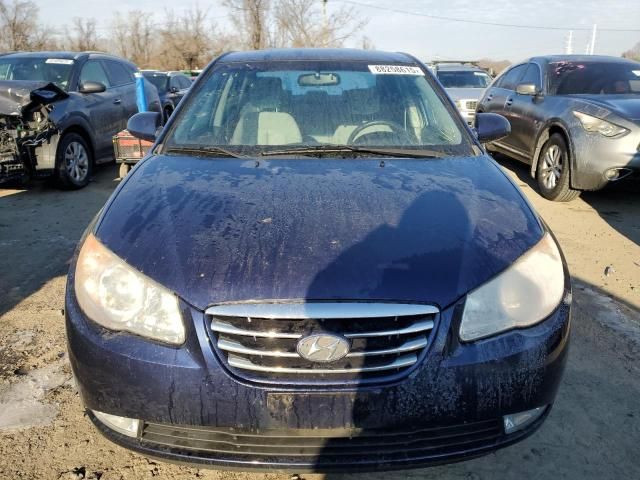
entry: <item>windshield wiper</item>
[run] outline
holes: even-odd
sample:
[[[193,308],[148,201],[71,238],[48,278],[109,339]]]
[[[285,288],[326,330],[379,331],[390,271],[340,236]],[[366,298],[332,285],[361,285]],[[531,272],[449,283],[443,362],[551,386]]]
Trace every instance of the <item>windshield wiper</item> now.
[[[165,153],[186,153],[216,157],[249,158],[241,154],[216,146],[195,146],[193,147],[168,147],[165,151]]]
[[[423,149],[419,150],[401,149],[372,148],[344,145],[322,145],[320,146],[309,146],[267,151],[262,151],[259,155],[266,156],[292,155],[301,154],[299,155],[309,154],[336,153],[360,153],[378,155],[392,157],[415,158],[442,158],[448,156],[444,153],[433,150],[427,150]]]

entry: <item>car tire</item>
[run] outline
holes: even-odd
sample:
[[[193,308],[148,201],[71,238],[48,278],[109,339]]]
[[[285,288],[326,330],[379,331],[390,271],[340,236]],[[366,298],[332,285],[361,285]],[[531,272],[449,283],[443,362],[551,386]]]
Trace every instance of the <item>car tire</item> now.
[[[67,133],[61,139],[58,146],[56,163],[57,175],[57,179],[60,186],[65,189],[79,189],[84,187],[89,183],[93,168],[93,163],[90,149],[82,136],[76,133]]]
[[[121,163],[119,167],[119,177],[121,180],[124,179],[131,169],[133,167],[130,165],[125,163]]]
[[[581,192],[570,187],[571,168],[569,157],[569,151],[565,140],[563,136],[557,133],[552,135],[543,146],[538,160],[536,176],[541,195],[549,200],[561,202],[568,202],[578,197]]]

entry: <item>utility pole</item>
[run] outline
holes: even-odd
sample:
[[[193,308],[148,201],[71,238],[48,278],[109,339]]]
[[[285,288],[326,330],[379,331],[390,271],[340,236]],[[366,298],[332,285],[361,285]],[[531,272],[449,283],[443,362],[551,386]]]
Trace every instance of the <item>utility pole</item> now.
[[[592,36],[590,46],[590,55],[593,55],[595,51],[595,47],[597,28],[597,24],[595,24],[593,25]]]
[[[565,49],[565,54],[569,55],[573,53],[573,32],[574,31],[570,30],[566,38]]]
[[[323,20],[323,46],[326,47],[328,46],[328,25],[327,8],[327,4],[328,0],[322,0]]]

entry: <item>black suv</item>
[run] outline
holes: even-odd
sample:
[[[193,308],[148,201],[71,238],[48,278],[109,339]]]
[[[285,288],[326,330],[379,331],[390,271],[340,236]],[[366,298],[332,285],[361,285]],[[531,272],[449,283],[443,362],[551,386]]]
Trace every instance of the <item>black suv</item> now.
[[[0,56],[0,182],[28,177],[56,176],[62,186],[68,188],[82,188],[89,182],[93,164],[113,160],[112,136],[126,127],[127,119],[137,112],[135,74],[138,70],[135,65],[119,57],[93,52],[19,52]],[[160,101],[155,88],[145,81],[145,88],[149,110],[160,112]]]
[[[151,70],[143,70],[143,76],[157,88],[162,107],[164,121],[166,122],[173,112],[192,84],[192,80],[182,72],[178,72],[172,71],[168,72]]]

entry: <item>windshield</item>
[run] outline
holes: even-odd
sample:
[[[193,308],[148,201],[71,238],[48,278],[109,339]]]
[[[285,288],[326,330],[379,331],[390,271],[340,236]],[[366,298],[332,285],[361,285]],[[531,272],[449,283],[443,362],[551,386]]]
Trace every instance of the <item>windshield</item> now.
[[[181,110],[164,142],[166,148],[220,147],[230,151],[252,154],[283,150],[283,146],[321,150],[325,147],[374,146],[390,149],[418,149],[472,155],[471,141],[453,112],[436,92],[422,69],[416,66],[382,66],[356,62],[298,62],[222,64],[206,74],[206,78],[188,98],[186,107]]]
[[[439,80],[445,88],[487,88],[491,81],[490,76],[483,72],[475,71],[438,71],[437,74]]]
[[[62,89],[67,90],[69,86],[69,82],[74,61],[70,59],[49,58],[16,57],[4,58],[0,58],[0,80],[20,80],[52,82]]]
[[[149,73],[143,72],[143,76],[155,86],[158,90],[158,91],[162,92],[167,90],[168,77],[166,74],[154,73]]]
[[[550,63],[548,67],[549,75],[549,90],[551,94],[561,95],[580,94],[640,94],[640,66],[628,63],[600,62],[577,62],[563,61]]]

